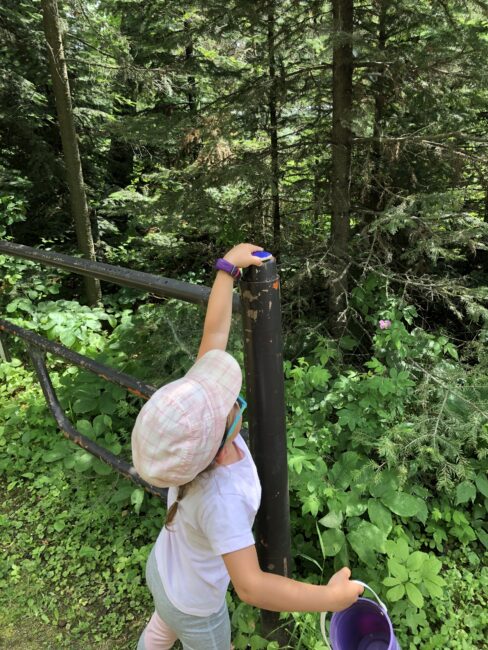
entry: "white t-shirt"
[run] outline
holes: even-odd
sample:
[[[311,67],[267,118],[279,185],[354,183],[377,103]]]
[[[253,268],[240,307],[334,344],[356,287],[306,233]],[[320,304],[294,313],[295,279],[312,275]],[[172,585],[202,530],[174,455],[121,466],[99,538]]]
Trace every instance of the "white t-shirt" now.
[[[178,505],[178,510],[169,530],[164,526],[156,542],[155,551],[158,569],[168,598],[176,608],[185,613],[198,616],[207,616],[218,611],[222,606],[230,579],[221,555],[242,549],[254,544],[252,528],[261,497],[261,488],[255,464],[242,437],[238,435],[234,441],[243,454],[243,459],[229,465],[218,465],[193,483]],[[168,496],[168,509],[176,498],[178,488],[170,488]]]

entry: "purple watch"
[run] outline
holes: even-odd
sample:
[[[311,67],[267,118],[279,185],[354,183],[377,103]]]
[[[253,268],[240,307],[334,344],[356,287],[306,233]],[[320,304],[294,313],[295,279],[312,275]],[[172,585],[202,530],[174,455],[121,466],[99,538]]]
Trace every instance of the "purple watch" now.
[[[214,267],[217,270],[221,270],[230,274],[235,280],[239,280],[241,276],[241,270],[228,261],[222,258],[216,260]]]

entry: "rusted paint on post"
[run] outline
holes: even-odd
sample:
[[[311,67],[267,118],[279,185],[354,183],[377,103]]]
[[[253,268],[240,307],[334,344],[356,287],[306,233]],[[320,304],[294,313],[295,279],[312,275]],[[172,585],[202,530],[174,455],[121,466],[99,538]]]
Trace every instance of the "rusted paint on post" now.
[[[262,501],[256,520],[256,545],[261,569],[288,577],[291,564],[290,524],[285,413],[280,294],[276,262],[273,258],[259,267],[252,266],[245,270],[241,282],[241,294],[244,336],[245,366],[251,451],[255,460],[262,486]],[[262,623],[265,634],[272,637],[281,636],[273,633],[280,625],[278,613],[262,610]]]

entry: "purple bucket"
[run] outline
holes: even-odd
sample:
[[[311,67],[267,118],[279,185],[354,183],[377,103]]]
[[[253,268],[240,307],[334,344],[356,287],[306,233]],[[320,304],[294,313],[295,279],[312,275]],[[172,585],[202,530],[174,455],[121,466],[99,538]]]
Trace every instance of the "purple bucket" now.
[[[388,616],[386,607],[373,592],[378,599],[378,602],[365,598],[360,598],[350,607],[342,611],[333,613],[330,626],[330,643],[333,650],[400,650],[400,646],[396,640],[391,622]],[[326,626],[322,625],[323,634]],[[368,586],[361,583],[367,588],[372,591]]]

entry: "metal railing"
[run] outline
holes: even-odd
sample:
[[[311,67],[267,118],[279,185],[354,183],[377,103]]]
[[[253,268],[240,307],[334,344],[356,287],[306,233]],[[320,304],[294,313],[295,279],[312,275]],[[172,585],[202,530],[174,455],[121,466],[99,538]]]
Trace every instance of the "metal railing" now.
[[[252,266],[244,271],[240,286],[240,295],[233,295],[233,312],[241,311],[244,339],[244,360],[247,392],[250,445],[262,486],[262,501],[256,520],[256,546],[262,570],[282,575],[289,576],[291,554],[285,416],[280,293],[279,279],[275,260],[271,259],[259,267]],[[59,343],[50,341],[31,331],[20,327],[4,319],[0,319],[0,353],[6,361],[8,354],[4,333],[22,339],[27,345],[28,351],[48,405],[60,429],[68,439],[85,449],[120,473],[152,494],[162,498],[168,491],[149,484],[140,477],[131,464],[108,451],[80,432],[72,425],[59,403],[45,363],[45,352],[64,358],[69,363],[90,371],[108,381],[118,384],[139,397],[148,399],[157,388],[77,353]],[[148,292],[161,297],[169,297],[203,305],[207,303],[210,292],[209,288],[128,269],[0,240],[0,254],[27,259],[83,275]],[[278,625],[278,613],[262,611],[263,632],[269,635]]]

